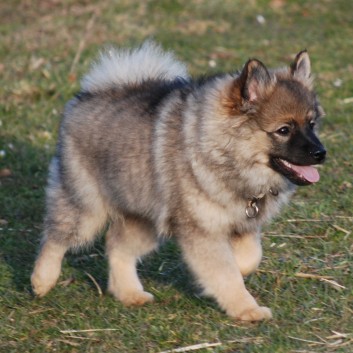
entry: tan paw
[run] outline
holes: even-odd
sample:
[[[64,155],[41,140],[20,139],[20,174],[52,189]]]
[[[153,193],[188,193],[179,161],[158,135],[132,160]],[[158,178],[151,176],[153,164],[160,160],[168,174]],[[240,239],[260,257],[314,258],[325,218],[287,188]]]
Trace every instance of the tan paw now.
[[[258,306],[253,308],[245,310],[241,314],[237,316],[237,319],[244,321],[259,321],[263,320],[270,319],[272,318],[272,314],[270,309],[266,307],[262,307]]]
[[[147,303],[153,302],[154,298],[155,297],[151,294],[147,292],[143,291],[133,291],[135,292],[130,292],[123,295],[116,296],[118,300],[119,300],[126,306],[141,306]]]
[[[35,295],[39,297],[43,297],[44,296],[55,286],[56,282],[56,278],[52,281],[41,278],[41,277],[38,273],[34,272],[32,273],[31,279],[32,289]]]

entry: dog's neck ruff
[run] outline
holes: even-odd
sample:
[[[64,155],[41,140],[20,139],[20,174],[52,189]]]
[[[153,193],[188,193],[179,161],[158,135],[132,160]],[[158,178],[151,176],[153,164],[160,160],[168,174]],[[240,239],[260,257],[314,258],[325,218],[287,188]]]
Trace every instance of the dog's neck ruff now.
[[[259,209],[258,202],[264,198],[267,194],[268,193],[273,196],[278,196],[279,192],[275,189],[270,187],[267,193],[263,193],[256,196],[253,196],[248,199],[248,201],[247,205],[245,209],[245,213],[248,218],[256,218],[256,217],[259,213]]]

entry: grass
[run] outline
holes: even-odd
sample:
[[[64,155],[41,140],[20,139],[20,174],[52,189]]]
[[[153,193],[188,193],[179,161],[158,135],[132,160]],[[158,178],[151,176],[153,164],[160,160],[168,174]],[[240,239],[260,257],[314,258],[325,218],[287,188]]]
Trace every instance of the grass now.
[[[18,0],[0,3],[0,157],[0,352],[157,352],[204,343],[221,343],[208,348],[194,347],[199,352],[351,352],[353,348],[353,282],[352,278],[353,162],[353,74],[352,57],[353,39],[352,5],[350,0],[296,1],[287,0],[161,1],[95,1]],[[321,168],[321,183],[299,190],[291,203],[275,221],[264,229],[264,259],[258,271],[246,280],[249,289],[261,303],[273,309],[274,319],[267,323],[243,324],[226,317],[211,300],[198,297],[175,244],[169,243],[157,254],[146,259],[140,269],[144,284],[156,297],[156,302],[143,308],[126,309],[107,294],[100,295],[97,286],[105,290],[107,279],[107,268],[102,239],[89,250],[66,257],[59,285],[47,296],[40,300],[32,297],[29,278],[40,238],[47,167],[54,150],[60,116],[64,104],[78,89],[80,76],[86,71],[98,48],[108,43],[123,45],[136,44],[150,36],[175,51],[180,58],[187,61],[192,74],[239,69],[249,57],[257,57],[270,66],[285,65],[300,49],[307,48],[310,54],[318,92],[327,115],[323,123],[321,136],[329,152],[328,162]],[[266,21],[262,24],[256,19],[261,14]]]

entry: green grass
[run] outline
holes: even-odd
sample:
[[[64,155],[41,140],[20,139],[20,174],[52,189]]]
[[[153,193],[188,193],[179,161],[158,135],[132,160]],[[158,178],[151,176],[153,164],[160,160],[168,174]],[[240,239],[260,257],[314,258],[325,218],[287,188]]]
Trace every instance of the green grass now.
[[[353,206],[353,101],[346,98],[353,98],[353,25],[351,0],[297,1],[290,0],[160,1],[50,1],[18,0],[0,2],[0,149],[3,155],[0,162],[0,352],[157,352],[202,343],[223,343],[217,347],[198,349],[198,352],[351,352],[353,348],[352,236]],[[188,63],[192,74],[239,69],[249,57],[257,57],[270,66],[287,64],[295,53],[304,48],[309,50],[316,79],[316,86],[327,115],[323,122],[321,135],[329,154],[328,161],[321,169],[321,182],[313,186],[301,188],[280,217],[264,229],[264,259],[258,271],[246,280],[247,286],[261,304],[270,306],[275,314],[272,321],[254,324],[245,324],[233,321],[220,311],[213,301],[198,296],[175,243],[167,243],[159,253],[144,260],[140,273],[146,288],[156,296],[156,302],[143,308],[127,309],[108,295],[101,296],[87,273],[94,277],[104,292],[107,280],[107,269],[103,240],[98,241],[92,249],[66,257],[59,285],[46,297],[40,300],[32,297],[29,278],[39,243],[44,202],[44,191],[48,162],[53,154],[61,112],[65,103],[78,89],[80,76],[86,71],[98,48],[110,43],[127,46],[139,43],[146,37],[153,37]],[[102,331],[68,333],[64,330],[115,329]],[[255,18],[260,14],[267,20],[261,26]],[[209,67],[210,59],[216,62],[216,68]],[[300,273],[311,274],[310,278],[300,277]]]

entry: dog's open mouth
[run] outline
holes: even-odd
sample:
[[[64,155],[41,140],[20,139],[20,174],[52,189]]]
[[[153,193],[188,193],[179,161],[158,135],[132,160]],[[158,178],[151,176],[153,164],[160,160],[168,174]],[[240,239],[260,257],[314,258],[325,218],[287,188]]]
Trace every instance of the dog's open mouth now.
[[[318,171],[315,167],[311,165],[307,166],[293,164],[283,159],[279,158],[272,158],[271,161],[272,167],[278,172],[284,176],[292,182],[297,185],[307,185],[318,182],[320,178]]]

